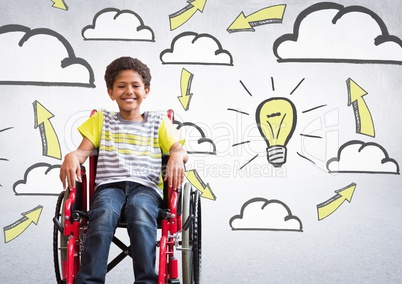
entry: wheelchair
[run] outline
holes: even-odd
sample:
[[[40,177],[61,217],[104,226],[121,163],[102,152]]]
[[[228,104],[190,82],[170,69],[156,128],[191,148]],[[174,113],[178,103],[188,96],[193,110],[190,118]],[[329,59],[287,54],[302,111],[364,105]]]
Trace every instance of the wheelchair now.
[[[172,283],[199,284],[201,280],[201,209],[200,191],[192,189],[190,182],[186,182],[181,188],[177,189],[164,185],[164,198],[158,219],[158,230],[160,230],[160,239],[156,241],[155,249],[159,248],[159,263],[155,264],[158,269],[158,284]],[[76,182],[76,187],[67,189],[59,194],[55,210],[53,234],[53,251],[55,274],[57,283],[72,284],[80,268],[81,254],[83,250],[85,237],[88,221],[87,212],[91,204],[91,198],[95,189],[95,180],[97,156],[89,156],[89,173],[87,174],[85,167],[81,165],[82,182]],[[114,235],[113,243],[123,251],[108,263],[107,272],[111,270],[127,256],[131,256],[129,247]],[[122,219],[117,228],[127,228],[127,224]],[[181,251],[181,280],[179,266],[178,251]],[[173,110],[168,110],[168,116],[173,122]],[[162,162],[165,168],[168,157],[163,157]]]

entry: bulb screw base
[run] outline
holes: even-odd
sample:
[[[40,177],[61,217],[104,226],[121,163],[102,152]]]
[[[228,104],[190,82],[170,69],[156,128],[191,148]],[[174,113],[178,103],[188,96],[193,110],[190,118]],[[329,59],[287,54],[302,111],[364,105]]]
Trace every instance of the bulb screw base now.
[[[286,157],[287,151],[286,147],[277,145],[273,146],[271,146],[266,149],[267,151],[267,156],[268,162],[274,166],[275,167],[281,167],[285,162],[286,164]]]

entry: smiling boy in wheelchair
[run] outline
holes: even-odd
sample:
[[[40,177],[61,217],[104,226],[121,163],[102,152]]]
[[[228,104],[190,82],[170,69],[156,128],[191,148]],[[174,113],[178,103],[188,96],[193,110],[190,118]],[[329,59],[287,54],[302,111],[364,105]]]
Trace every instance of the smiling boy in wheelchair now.
[[[184,180],[184,164],[189,158],[181,143],[178,131],[168,118],[158,113],[146,112],[140,113],[141,102],[149,96],[151,76],[149,68],[139,60],[128,57],[122,57],[113,61],[106,69],[105,78],[108,93],[111,99],[117,103],[120,112],[101,110],[97,112],[78,128],[83,138],[77,150],[66,155],[60,170],[60,178],[64,187],[75,188],[75,179],[81,180],[81,166],[94,151],[98,151],[96,179],[96,188],[88,215],[88,226],[81,261],[81,267],[75,279],[75,283],[104,283],[110,246],[117,226],[123,216],[127,225],[131,246],[135,283],[158,283],[155,268],[157,228],[157,219],[163,195],[162,164],[162,154],[169,155],[165,176],[165,182],[174,188],[180,187]]]

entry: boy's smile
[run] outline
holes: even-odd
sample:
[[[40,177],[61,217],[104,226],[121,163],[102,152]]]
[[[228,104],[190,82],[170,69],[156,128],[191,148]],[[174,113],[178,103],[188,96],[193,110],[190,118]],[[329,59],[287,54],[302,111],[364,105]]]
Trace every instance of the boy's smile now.
[[[126,120],[138,121],[142,121],[142,116],[140,112],[140,106],[142,102],[148,95],[150,88],[145,86],[142,78],[136,71],[130,70],[123,70],[116,78],[112,89],[108,89],[108,92],[111,99],[116,101],[119,107],[121,117]]]

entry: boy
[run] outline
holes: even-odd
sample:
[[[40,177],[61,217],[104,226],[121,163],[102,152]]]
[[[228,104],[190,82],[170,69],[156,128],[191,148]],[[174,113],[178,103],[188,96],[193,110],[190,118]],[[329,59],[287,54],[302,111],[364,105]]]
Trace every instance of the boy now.
[[[110,245],[117,225],[122,215],[126,218],[131,245],[135,283],[157,283],[157,276],[155,269],[155,249],[157,230],[157,218],[162,197],[161,164],[161,151],[170,155],[166,170],[165,179],[171,187],[178,188],[184,180],[184,164],[189,158],[180,141],[178,131],[174,128],[170,120],[160,114],[148,112],[140,113],[140,105],[150,92],[151,73],[147,66],[137,59],[122,57],[113,61],[106,69],[105,78],[108,93],[111,99],[117,103],[119,109],[118,113],[102,110],[97,112],[78,128],[83,138],[77,150],[66,155],[60,170],[60,178],[65,189],[67,183],[70,188],[75,186],[75,179],[81,180],[80,166],[95,149],[99,150],[96,178],[96,188],[91,209],[88,213],[89,219],[84,250],[82,256],[82,265],[74,283],[104,283],[107,269],[107,263]]]

